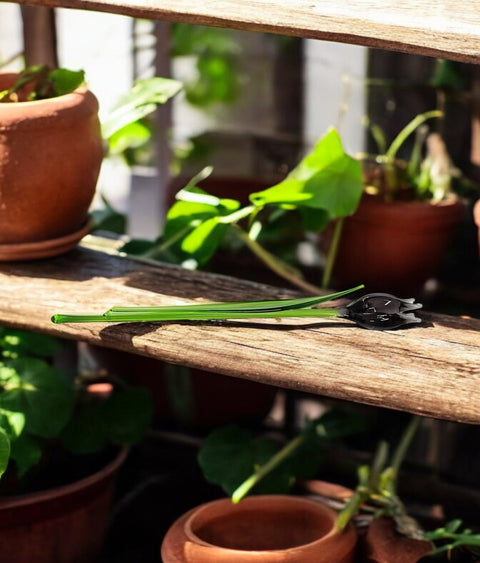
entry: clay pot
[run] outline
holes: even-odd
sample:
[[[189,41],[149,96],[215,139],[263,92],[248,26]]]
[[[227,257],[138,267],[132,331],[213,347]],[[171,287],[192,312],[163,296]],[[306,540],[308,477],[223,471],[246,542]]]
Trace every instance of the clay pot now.
[[[366,563],[416,563],[431,552],[431,542],[412,539],[400,534],[395,529],[394,521],[390,518],[380,517],[372,520],[365,533],[360,534],[359,546],[357,550],[357,560]],[[299,485],[309,494],[313,494],[327,502],[330,500],[344,503],[349,500],[354,491],[338,484],[313,479],[302,481]]]
[[[107,528],[115,473],[124,461],[126,456],[126,450],[121,450],[119,454],[105,467],[93,474],[74,483],[35,493],[0,498],[0,560],[12,563],[90,563],[98,557],[102,548]]]
[[[473,209],[473,213],[474,221],[477,226],[478,230],[478,245],[479,257],[480,255],[480,200],[478,200],[474,205]]]
[[[416,563],[432,551],[431,542],[413,539],[403,536],[396,532],[393,520],[386,517],[380,517],[373,520],[369,526],[365,539],[366,553],[367,561],[371,563]]]
[[[465,210],[463,202],[453,198],[435,205],[426,202],[408,201],[400,201],[388,202],[365,193],[355,214],[345,219],[342,235],[333,273],[335,287],[347,287],[364,282],[367,292],[382,291],[409,297],[418,294],[426,281],[437,273],[456,227],[463,217]]]
[[[65,252],[76,245],[77,241],[88,232],[88,210],[93,198],[103,156],[102,141],[98,116],[98,101],[87,88],[82,87],[69,94],[45,100],[5,103],[0,103],[0,260],[16,260],[40,258]],[[0,74],[0,90],[6,89],[13,83],[17,75],[10,73]]]
[[[154,404],[155,418],[157,422],[182,429],[201,428],[208,429],[232,422],[252,424],[261,422],[273,406],[277,393],[276,387],[252,381],[230,377],[206,371],[167,364],[161,361],[125,352],[89,345],[86,351],[92,356],[99,367],[114,375],[118,376],[134,385],[141,385],[151,390]]]
[[[168,531],[162,543],[161,554],[163,563],[278,563],[344,563],[353,562],[357,537],[354,528],[350,527],[340,534],[335,528],[336,512],[320,503],[299,497],[279,495],[250,496],[237,504],[233,504],[230,499],[223,499],[204,504],[188,512],[177,520]]]

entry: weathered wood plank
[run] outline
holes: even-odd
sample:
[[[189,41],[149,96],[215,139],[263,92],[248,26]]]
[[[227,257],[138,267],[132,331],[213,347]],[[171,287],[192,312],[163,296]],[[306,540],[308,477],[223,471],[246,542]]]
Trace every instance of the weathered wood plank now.
[[[378,332],[361,329],[344,320],[273,319],[253,322],[109,324],[100,323],[55,325],[50,322],[51,314],[62,312],[101,312],[114,305],[144,305],[181,303],[193,300],[226,301],[287,297],[289,293],[267,286],[199,272],[189,272],[174,266],[147,265],[89,250],[79,249],[67,255],[47,261],[0,265],[0,320],[6,325],[39,331],[159,358],[166,361],[288,388],[468,423],[480,423],[480,320],[436,315],[423,313],[424,321],[422,326],[394,332]]]
[[[110,12],[146,18],[234,28],[350,43],[423,55],[456,59],[468,62],[480,62],[480,27],[477,22],[480,11],[480,0],[461,2],[457,0],[397,0],[391,3],[380,0],[286,0],[201,0],[176,0],[172,2],[156,0],[20,0],[19,3],[41,6],[54,6]]]

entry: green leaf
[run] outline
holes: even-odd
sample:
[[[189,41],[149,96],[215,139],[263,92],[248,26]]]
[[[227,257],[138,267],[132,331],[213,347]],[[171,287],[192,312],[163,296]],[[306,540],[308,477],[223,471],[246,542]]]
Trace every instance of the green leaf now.
[[[38,440],[31,436],[24,434],[22,434],[19,438],[11,442],[11,451],[10,456],[17,466],[18,476],[20,477],[24,476],[27,471],[38,464],[40,462],[42,455],[42,448]]]
[[[75,71],[63,68],[59,68],[49,72],[48,79],[52,81],[55,92],[58,96],[67,94],[72,92],[82,84],[85,82],[85,73],[83,70]]]
[[[152,135],[150,128],[138,121],[131,123],[129,123],[114,133],[108,138],[109,146],[109,153],[113,155],[118,155],[123,153],[128,149],[133,149],[142,147],[151,139]]]
[[[153,417],[153,403],[151,394],[149,390],[143,387],[131,386],[126,386],[115,390],[106,402],[103,414],[103,427],[107,438],[112,442],[120,445],[137,443],[143,436],[146,430],[152,421]]]
[[[97,452],[103,449],[108,443],[103,426],[102,405],[97,402],[81,400],[76,406],[75,410],[72,417],[62,431],[60,437],[61,442],[64,447],[75,454],[87,454]]]
[[[101,209],[95,209],[90,212],[93,222],[92,231],[107,231],[112,233],[125,234],[127,227],[127,219],[125,215],[108,206]]]
[[[11,439],[15,439],[19,437],[22,433],[24,429],[25,425],[25,415],[20,412],[12,412],[4,409],[0,409],[0,426],[7,434]]]
[[[155,111],[157,105],[165,103],[182,89],[182,84],[175,80],[156,77],[136,81],[131,90],[122,96],[102,125],[102,133],[104,138],[108,139],[127,125],[143,118]]]
[[[146,254],[154,248],[156,243],[157,242],[145,239],[133,239],[128,241],[122,246],[120,250],[128,254],[139,256]]]
[[[108,398],[98,397],[83,390],[72,418],[63,430],[60,437],[62,444],[73,453],[80,454],[93,453],[102,449],[109,443],[120,445],[134,444],[140,441],[153,418],[153,404],[150,391],[142,387],[125,386],[116,388]]]
[[[0,477],[2,476],[6,469],[8,465],[10,457],[10,441],[4,429],[0,427]]]
[[[261,207],[272,204],[291,208],[298,207],[304,207],[322,210],[327,213],[330,219],[347,216],[353,213],[357,208],[363,189],[361,166],[359,162],[346,154],[343,150],[339,134],[332,128],[315,146],[313,150],[298,164],[282,182],[264,191],[251,194],[250,199],[254,205]]]
[[[8,328],[0,328],[0,355],[11,358],[31,355],[39,357],[52,357],[61,350],[63,345],[61,340],[52,336],[43,334],[39,334],[31,332]]]
[[[58,371],[42,360],[33,358],[21,358],[10,361],[7,366],[0,366],[0,372],[7,368],[13,372],[9,384],[5,386],[4,392],[0,394],[0,408],[10,411],[25,413],[25,431],[41,437],[50,438],[57,436],[68,420],[72,411],[75,395],[73,388],[68,386]]]
[[[193,260],[196,264],[202,266],[208,262],[226,236],[228,225],[220,222],[220,218],[228,216],[240,207],[240,203],[235,200],[218,198],[197,187],[193,186],[182,190],[177,195],[180,199],[168,210],[163,236],[159,245],[169,249],[173,253],[179,263],[183,263],[187,260]]]
[[[244,481],[255,469],[255,458],[252,438],[245,430],[233,425],[229,425],[213,432],[206,438],[198,455],[198,461],[207,481],[220,486],[230,496],[238,485]]]
[[[310,436],[310,439],[317,440],[336,440],[343,437],[364,431],[367,427],[367,423],[364,416],[361,416],[355,409],[343,408],[335,408],[328,411],[316,419],[309,421],[305,426],[302,431]]]
[[[225,236],[228,225],[219,223],[218,218],[214,217],[202,223],[188,234],[183,240],[181,246],[182,250],[195,260],[200,267],[206,264],[211,258],[221,244]]]
[[[254,438],[244,430],[234,425],[230,425],[214,431],[206,438],[198,456],[199,464],[205,477],[209,482],[219,485],[229,496],[260,466],[267,462],[281,447],[280,442],[264,437]],[[261,494],[284,493],[288,492],[293,482],[290,460],[287,460],[255,486],[255,493]]]

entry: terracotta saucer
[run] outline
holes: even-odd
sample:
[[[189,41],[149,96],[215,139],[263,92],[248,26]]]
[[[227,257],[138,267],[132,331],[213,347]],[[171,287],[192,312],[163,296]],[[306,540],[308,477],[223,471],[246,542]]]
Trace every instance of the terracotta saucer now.
[[[91,224],[88,220],[79,230],[64,236],[48,240],[15,244],[0,244],[0,261],[17,261],[32,260],[56,256],[64,253],[76,247],[79,240],[89,233],[91,228]]]

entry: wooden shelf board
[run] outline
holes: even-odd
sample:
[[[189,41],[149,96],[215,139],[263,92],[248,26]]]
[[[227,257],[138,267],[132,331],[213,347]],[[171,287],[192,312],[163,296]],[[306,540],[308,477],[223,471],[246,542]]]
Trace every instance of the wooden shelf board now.
[[[289,292],[259,284],[201,272],[190,272],[175,266],[145,264],[87,249],[79,249],[56,259],[26,263],[0,263],[1,319],[2,325],[33,330],[153,357],[166,361],[287,388],[467,423],[480,423],[480,320],[423,313],[424,323],[417,327],[396,331],[380,332],[364,330],[342,319],[275,319],[249,322],[195,323],[54,324],[49,320],[54,313],[81,312],[102,313],[113,305],[145,305],[182,303],[192,301],[227,301],[287,297]]]
[[[118,13],[136,17],[182,22],[335,41],[471,62],[480,62],[480,27],[477,22],[480,11],[480,0],[461,2],[457,0],[397,0],[391,3],[380,0],[350,0],[346,1],[330,0],[216,0],[176,0],[172,2],[156,0],[19,0],[28,5],[61,7]]]

